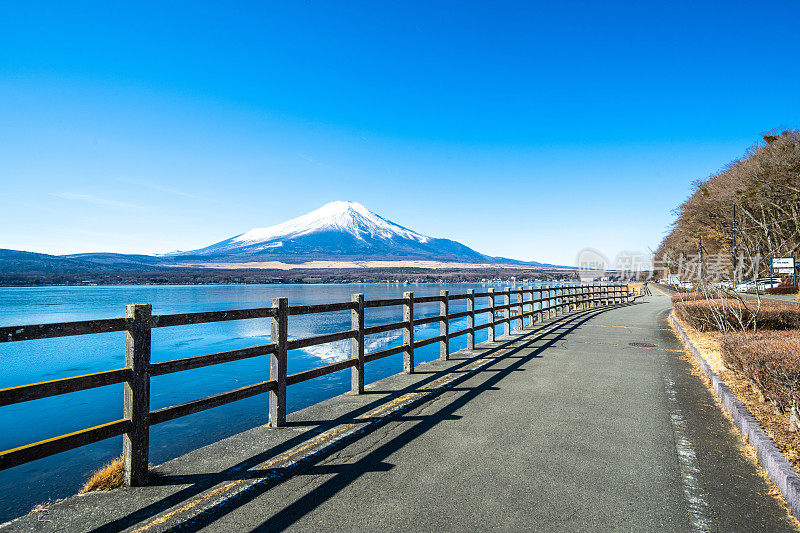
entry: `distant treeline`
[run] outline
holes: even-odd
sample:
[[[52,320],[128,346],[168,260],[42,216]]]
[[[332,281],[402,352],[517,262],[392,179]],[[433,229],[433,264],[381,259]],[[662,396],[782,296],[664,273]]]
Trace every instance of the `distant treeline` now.
[[[735,234],[739,255],[747,258],[738,261],[739,267],[762,275],[769,271],[769,256],[794,256],[800,246],[800,134],[797,129],[775,130],[763,136],[763,140],[749,149],[742,158],[735,160],[720,171],[706,179],[695,182],[693,194],[676,210],[677,218],[670,233],[664,238],[656,252],[655,261],[677,273],[680,264],[697,255],[700,235],[708,263],[715,261],[714,268],[732,271],[734,263],[732,253]],[[750,262],[752,257],[760,257],[753,266]]]
[[[547,281],[557,281],[574,280],[576,275],[573,270],[556,270],[497,268],[478,268],[429,269],[412,267],[406,268],[390,268],[338,269],[303,269],[279,270],[238,269],[234,270],[177,268],[149,271],[105,272],[4,272],[0,268],[0,286],[75,285],[97,284],[102,285],[157,284],[173,285],[192,284],[224,284],[305,283],[366,282],[378,282],[392,280],[415,282],[473,282],[485,279],[535,278]]]

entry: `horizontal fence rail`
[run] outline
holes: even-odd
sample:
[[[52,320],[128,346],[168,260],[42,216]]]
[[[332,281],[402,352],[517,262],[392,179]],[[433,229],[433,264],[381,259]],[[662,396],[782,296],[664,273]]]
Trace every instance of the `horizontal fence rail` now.
[[[274,298],[270,307],[152,316],[150,304],[127,305],[125,318],[0,327],[0,343],[125,331],[125,367],[95,373],[0,389],[0,407],[120,383],[124,385],[123,418],[118,420],[0,452],[0,470],[12,467],[119,435],[123,435],[123,460],[126,485],[140,485],[146,483],[149,451],[149,427],[260,394],[269,394],[269,424],[275,428],[286,424],[286,387],[346,369],[351,368],[351,393],[364,393],[364,364],[402,353],[404,372],[414,373],[414,351],[424,346],[439,343],[440,359],[449,359],[449,339],[467,335],[467,349],[475,349],[475,332],[488,328],[488,341],[495,341],[495,327],[504,326],[504,333],[531,325],[567,312],[631,301],[632,293],[626,285],[581,285],[543,286],[476,293],[472,288],[460,295],[442,291],[439,295],[419,296],[407,291],[402,298],[365,300],[362,294],[355,294],[350,302],[289,306],[287,298]],[[270,318],[271,343],[246,348],[194,356],[154,363],[150,361],[152,329],[225,321]],[[268,380],[172,406],[150,411],[150,382],[153,377],[259,356],[270,356],[270,375]],[[351,357],[345,360],[287,375],[288,351],[348,339],[351,346]],[[297,339],[288,339],[288,317],[331,312],[350,312],[352,329]],[[398,330],[403,332],[403,345],[365,353],[365,336]],[[365,309],[395,306],[402,309],[402,321],[365,326]],[[439,315],[415,318],[415,304],[439,303]],[[415,327],[439,323],[439,334],[425,339],[415,339]],[[467,318],[467,328],[450,331],[450,320]],[[450,312],[450,302],[466,300],[466,311]],[[476,325],[475,316],[488,315],[486,324]],[[487,305],[477,309],[475,304],[478,298],[486,299]]]

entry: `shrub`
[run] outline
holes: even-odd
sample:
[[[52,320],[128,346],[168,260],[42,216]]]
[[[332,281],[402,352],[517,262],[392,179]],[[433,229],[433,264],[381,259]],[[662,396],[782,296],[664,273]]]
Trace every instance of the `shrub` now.
[[[85,493],[93,491],[109,490],[121,487],[124,481],[123,462],[120,456],[93,473],[79,493]]]
[[[766,294],[775,295],[795,294],[798,292],[798,288],[793,285],[782,285],[777,287],[766,289]]]
[[[788,409],[794,400],[800,402],[800,331],[742,332],[724,334],[722,340],[723,361],[727,367],[756,384],[763,394],[773,400],[783,409]]]
[[[692,293],[692,294],[673,297],[673,303],[676,316],[697,330],[703,332],[719,330],[724,331],[740,330],[755,317],[756,329],[783,330],[800,328],[800,306],[790,302],[783,302],[768,300],[761,300],[760,307],[755,299],[742,300],[724,297],[707,299],[702,294]]]

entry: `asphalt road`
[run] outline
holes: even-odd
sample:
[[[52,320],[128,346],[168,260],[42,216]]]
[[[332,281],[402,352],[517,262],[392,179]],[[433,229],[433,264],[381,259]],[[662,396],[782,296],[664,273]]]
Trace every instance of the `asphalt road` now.
[[[744,444],[682,354],[681,346],[667,326],[669,299],[657,292],[632,304],[566,316],[474,351],[457,353],[453,360],[422,365],[414,376],[400,375],[372,384],[363,397],[343,396],[290,416],[290,429],[256,428],[158,467],[153,487],[72,499],[8,525],[8,530],[33,530],[248,531],[599,531],[794,531],[781,503],[767,494],[769,487],[743,452]]]

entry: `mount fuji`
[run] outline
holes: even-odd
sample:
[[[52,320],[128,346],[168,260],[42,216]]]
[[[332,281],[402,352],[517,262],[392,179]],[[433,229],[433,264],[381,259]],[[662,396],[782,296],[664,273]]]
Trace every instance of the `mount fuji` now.
[[[371,211],[357,202],[334,201],[306,214],[277,225],[265,228],[257,228],[200,249],[169,254],[163,258],[209,262],[240,262],[277,261],[296,263],[317,260],[424,260],[475,263],[524,263],[508,259],[487,256],[453,240],[432,237],[421,234],[390,221]]]

